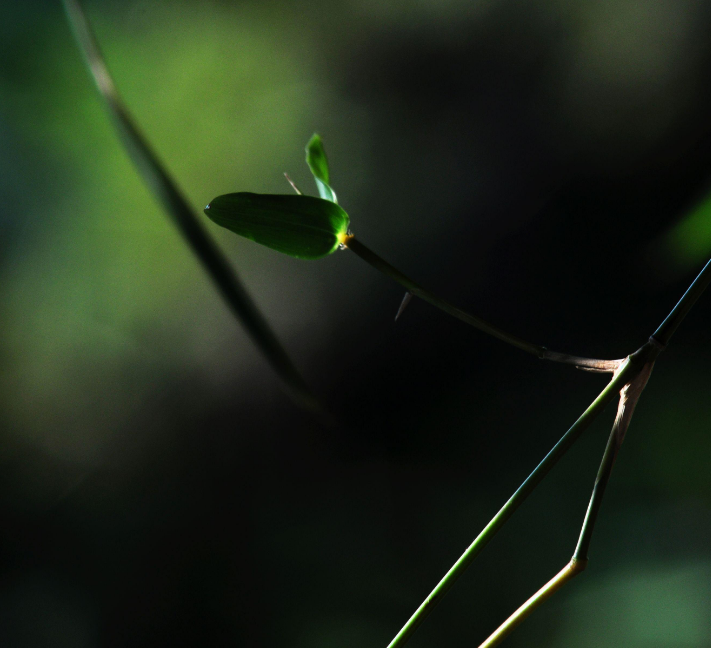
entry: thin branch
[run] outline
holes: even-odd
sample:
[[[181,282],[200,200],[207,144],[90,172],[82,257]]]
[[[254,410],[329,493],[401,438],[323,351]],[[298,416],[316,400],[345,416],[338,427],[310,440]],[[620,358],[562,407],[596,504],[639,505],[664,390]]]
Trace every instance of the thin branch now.
[[[353,236],[348,236],[344,241],[345,246],[376,269],[385,274],[406,288],[408,292],[424,300],[452,316],[492,336],[541,359],[573,365],[577,367],[600,372],[613,373],[620,365],[623,360],[602,360],[582,357],[551,351],[543,346],[528,342],[516,336],[506,332],[479,317],[468,313],[454,306],[447,301],[435,295],[418,284],[373,252]]]
[[[583,432],[614,398],[626,384],[635,379],[644,366],[653,348],[652,344],[647,344],[634,354],[624,360],[610,382],[540,463],[477,537],[432,591],[394,638],[387,648],[399,648],[404,645],[436,605],[444,596],[488,543]]]
[[[654,333],[652,337],[656,339],[661,345],[666,346],[679,325],[683,320],[701,295],[711,282],[711,260],[709,260],[702,270],[674,308]]]
[[[67,15],[80,49],[122,141],[133,162],[144,180],[173,221],[234,314],[282,381],[293,400],[302,407],[313,410],[321,410],[320,405],[253,301],[220,251],[204,229],[190,206],[135,124],[121,99],[103,58],[85,13],[77,0],[63,0]]]
[[[595,524],[617,455],[624,439],[637,403],[649,379],[657,355],[661,350],[650,343],[647,360],[638,375],[622,388],[616,418],[606,445],[577,545],[572,558],[566,567],[540,589],[522,605],[483,642],[479,648],[492,648],[498,645],[537,608],[570,580],[586,568],[589,558],[589,548]]]
[[[586,371],[601,373],[614,373],[620,366],[622,359],[609,360],[581,357],[553,351],[543,347],[543,354],[542,359],[554,362],[573,365],[577,368]]]
[[[589,548],[595,524],[606,488],[619,450],[623,442],[639,399],[650,377],[656,357],[661,350],[657,349],[636,378],[622,389],[616,417],[595,482],[592,495],[581,530],[580,537],[573,556],[573,560],[587,561],[589,557]]]
[[[481,644],[478,648],[492,648],[498,645],[536,609],[546,601],[566,583],[586,568],[585,562],[577,561],[573,560],[515,611],[504,623]]]
[[[594,525],[621,441],[616,424],[609,437],[598,473],[583,525],[580,539],[573,557],[565,567],[517,609],[481,644],[478,648],[492,648],[499,645],[518,626],[539,607],[570,580],[585,569],[588,563],[587,552]],[[619,402],[622,406],[622,395]]]
[[[677,304],[640,352],[644,351],[642,367],[638,374],[629,380],[621,390],[617,414],[598,472],[578,542],[572,558],[569,564],[514,612],[479,648],[493,648],[501,643],[521,622],[572,578],[585,569],[589,559],[589,550],[594,528],[616,458],[629,426],[636,406],[642,393],[648,382],[657,357],[663,351],[673,334],[711,281],[711,259],[705,266]]]

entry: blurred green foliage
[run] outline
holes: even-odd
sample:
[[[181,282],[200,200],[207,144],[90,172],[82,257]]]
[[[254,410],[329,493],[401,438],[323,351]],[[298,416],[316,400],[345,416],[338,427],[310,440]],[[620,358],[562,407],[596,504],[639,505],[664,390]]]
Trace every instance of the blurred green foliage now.
[[[17,251],[10,264],[14,277],[4,303],[9,348],[22,359],[20,371],[7,379],[6,392],[10,418],[16,415],[31,429],[61,436],[45,442],[60,446],[95,445],[89,437],[78,442],[70,411],[58,419],[58,403],[80,404],[93,437],[106,415],[102,407],[111,406],[109,417],[150,393],[151,371],[126,383],[119,374],[147,349],[140,332],[159,319],[165,341],[157,369],[161,373],[172,365],[184,366],[186,353],[194,357],[189,362],[221,363],[225,349],[213,350],[212,361],[206,358],[217,339],[232,348],[233,329],[227,321],[211,327],[206,337],[186,333],[185,319],[196,320],[215,297],[129,164],[92,90],[60,14],[46,29],[48,60],[30,86],[9,95],[18,137],[53,157],[62,179],[53,187],[55,196],[36,205],[23,205],[24,239],[31,248],[30,254]],[[130,17],[123,27],[98,24],[114,72],[145,129],[196,205],[203,206],[213,194],[234,187],[235,177],[256,187],[275,174],[270,160],[298,135],[298,125],[309,109],[308,74],[304,69],[296,79],[288,70],[287,53],[276,51],[258,30],[259,17],[229,16],[217,8],[208,13],[188,4],[177,14],[167,5],[156,4]],[[100,379],[114,393],[113,402],[95,408],[92,387]],[[29,412],[22,394],[33,393],[36,401]],[[54,428],[65,418],[68,438]],[[137,48],[133,30],[140,30],[143,39]],[[184,304],[177,318],[171,310],[179,303]],[[210,104],[209,118],[202,105]],[[68,371],[75,379],[62,380]]]

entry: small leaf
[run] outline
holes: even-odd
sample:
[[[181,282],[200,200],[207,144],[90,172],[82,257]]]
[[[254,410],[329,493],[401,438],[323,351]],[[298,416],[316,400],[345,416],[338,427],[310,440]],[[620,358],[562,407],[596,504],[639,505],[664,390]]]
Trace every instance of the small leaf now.
[[[326,200],[336,203],[337,199],[335,191],[329,185],[330,181],[328,163],[322,141],[321,137],[315,133],[308,142],[306,148],[306,161],[311,171],[315,178],[320,197]]]
[[[349,223],[349,216],[340,206],[328,200],[302,195],[272,195],[241,192],[217,196],[204,210],[206,215],[217,224],[249,239],[278,251],[301,259],[317,259],[332,253],[346,237]]]

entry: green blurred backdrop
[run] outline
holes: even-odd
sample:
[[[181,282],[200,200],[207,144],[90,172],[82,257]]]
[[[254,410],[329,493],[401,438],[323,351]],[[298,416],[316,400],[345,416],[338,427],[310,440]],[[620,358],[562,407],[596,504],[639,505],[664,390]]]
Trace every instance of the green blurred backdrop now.
[[[538,362],[415,301],[396,326],[392,322],[403,292],[344,251],[316,263],[289,259],[204,223],[219,242],[311,384],[335,412],[338,423],[328,430],[293,408],[127,160],[81,62],[58,1],[0,1],[0,513],[0,644],[14,647],[203,646],[384,647],[453,561],[605,383],[604,378]],[[316,129],[325,137],[334,186],[359,238],[425,285],[525,338],[568,352],[614,358],[638,348],[660,322],[711,253],[711,82],[711,4],[694,0],[563,2],[559,0],[105,1],[85,4],[119,88],[141,127],[197,209],[219,194],[238,190],[289,193],[283,171],[313,194],[302,147]],[[657,365],[615,469],[593,543],[590,567],[511,637],[507,646],[702,648],[711,645],[711,295],[704,296]],[[478,645],[511,611],[565,564],[574,546],[613,412],[611,407],[505,528],[412,640],[412,647]]]

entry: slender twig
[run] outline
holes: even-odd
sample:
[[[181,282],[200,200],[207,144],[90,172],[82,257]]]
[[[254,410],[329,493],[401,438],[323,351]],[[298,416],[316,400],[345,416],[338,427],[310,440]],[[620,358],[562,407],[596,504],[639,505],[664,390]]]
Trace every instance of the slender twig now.
[[[103,58],[85,13],[77,0],[63,0],[65,9],[78,44],[100,93],[119,133],[120,137],[132,160],[146,183],[160,202],[220,292],[230,308],[282,381],[291,397],[300,405],[308,409],[320,410],[320,405],[253,301],[220,251],[203,228],[191,207],[134,123],[119,94]]]
[[[429,613],[494,535],[592,421],[614,397],[615,393],[624,389],[621,400],[615,427],[608,443],[615,442],[620,429],[620,443],[628,426],[637,401],[649,378],[654,362],[679,324],[711,281],[711,261],[709,261],[669,315],[646,344],[619,364],[609,384],[554,447],[468,548],[393,639],[387,648],[399,648],[405,644]],[[513,615],[519,614],[522,609],[531,610],[538,606],[585,566],[590,539],[604,490],[610,472],[606,469],[597,481],[575,554],[576,558]],[[352,250],[354,242],[358,254],[417,294],[410,286],[412,282],[352,238],[348,243]],[[603,463],[611,470],[617,450],[612,454],[606,451]],[[511,619],[511,630],[523,617],[515,623]]]
[[[686,316],[696,301],[708,286],[711,281],[711,260],[709,260],[702,270],[674,308],[654,333],[652,337],[656,339],[661,345],[666,346],[679,325]]]
[[[593,532],[604,494],[618,453],[627,431],[638,401],[649,379],[657,357],[666,346],[671,337],[711,281],[711,259],[702,270],[674,308],[652,336],[647,344],[640,351],[646,350],[644,357],[644,363],[639,373],[626,384],[621,391],[617,415],[602,459],[577,545],[572,558],[568,565],[512,614],[479,648],[492,648],[500,643],[516,627],[539,606],[567,582],[586,568],[589,558],[589,550]]]
[[[456,307],[447,301],[435,295],[412,280],[369,249],[353,236],[347,236],[344,241],[344,245],[373,267],[396,281],[406,288],[409,292],[454,317],[494,337],[541,359],[573,365],[577,367],[600,372],[612,373],[619,367],[622,360],[604,360],[575,356],[550,350],[540,345],[528,342],[519,337],[506,332],[479,317],[468,313]]]
[[[585,562],[571,560],[558,574],[541,588],[509,617],[486,641],[481,644],[478,648],[492,648],[500,643],[521,623],[536,609],[557,591],[567,582],[585,569]]]
[[[435,606],[439,602],[492,538],[579,437],[582,433],[615,397],[625,385],[632,380],[642,369],[648,345],[644,346],[640,351],[625,359],[609,383],[592,403],[558,442],[477,537],[442,579],[390,643],[388,648],[398,648],[403,646]]]
[[[621,390],[617,415],[610,434],[596,478],[592,494],[575,551],[569,563],[512,614],[481,644],[478,648],[492,648],[498,645],[536,609],[571,579],[586,569],[589,558],[589,548],[595,524],[616,458],[630,423],[635,407],[651,373],[656,356],[661,349],[652,343],[647,361],[638,375]]]
[[[637,377],[621,390],[618,410],[596,479],[591,498],[581,530],[579,540],[573,555],[574,560],[587,562],[589,558],[589,548],[595,524],[607,484],[618,453],[628,429],[637,404],[651,374],[657,356],[661,349],[652,347],[650,355],[647,361]]]

